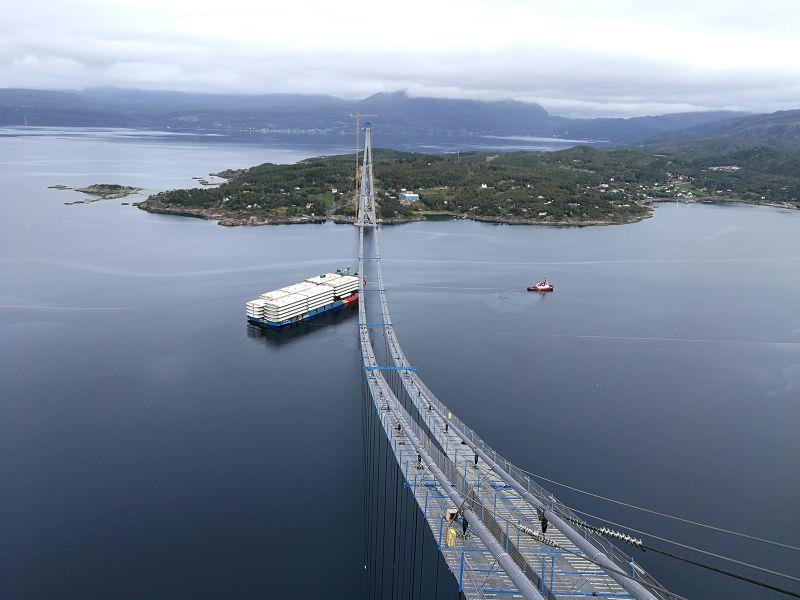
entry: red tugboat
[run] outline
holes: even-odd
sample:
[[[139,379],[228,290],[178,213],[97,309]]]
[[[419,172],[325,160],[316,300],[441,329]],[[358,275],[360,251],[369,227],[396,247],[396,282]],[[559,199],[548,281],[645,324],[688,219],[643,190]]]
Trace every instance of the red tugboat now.
[[[537,284],[526,287],[528,291],[543,292],[553,292],[554,288],[553,284],[549,282],[547,278],[542,281],[537,283]]]

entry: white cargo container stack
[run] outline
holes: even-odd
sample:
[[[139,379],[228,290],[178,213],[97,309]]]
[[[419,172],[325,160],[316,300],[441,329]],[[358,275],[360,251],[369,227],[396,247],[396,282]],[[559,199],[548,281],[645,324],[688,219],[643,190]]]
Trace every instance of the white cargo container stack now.
[[[310,283],[317,285],[324,285],[332,287],[334,282],[342,276],[340,274],[332,273],[326,273],[324,274],[306,279],[305,282]]]
[[[304,281],[299,283],[282,288],[280,290],[291,294],[295,294],[305,292],[309,290],[313,290],[317,287],[312,284]]]
[[[359,286],[359,282],[358,277],[348,275],[344,275],[335,283],[334,292],[335,296],[342,297],[349,295],[357,291]]]
[[[264,315],[265,320],[277,323],[299,316],[306,312],[307,300],[305,296],[297,294],[286,294],[274,300],[265,300]]]
[[[271,300],[275,300],[284,296],[288,295],[289,293],[280,289],[273,291],[264,293],[259,296],[260,299],[271,301]]]
[[[334,297],[333,290],[326,286],[321,286],[306,282],[295,285],[300,286],[309,286],[297,294],[306,296],[307,300],[307,312],[316,310],[334,302]]]
[[[264,313],[265,301],[261,299],[255,299],[247,302],[246,307],[246,313],[249,318],[264,319]]]
[[[356,292],[358,288],[358,278],[353,276],[331,273],[327,273],[319,276],[310,278],[303,282],[262,294],[256,299],[247,302],[247,317],[279,324],[295,319],[311,312],[316,311]]]
[[[305,280],[311,283],[332,287],[335,298],[341,298],[347,296],[354,292],[358,289],[358,278],[350,275],[344,275],[333,273],[328,273]]]

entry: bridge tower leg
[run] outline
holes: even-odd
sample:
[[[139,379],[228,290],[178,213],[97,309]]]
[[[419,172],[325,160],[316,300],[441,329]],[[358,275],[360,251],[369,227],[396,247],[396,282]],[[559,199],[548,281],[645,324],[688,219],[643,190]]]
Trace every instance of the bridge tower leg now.
[[[365,136],[363,162],[359,192],[358,205],[357,220],[356,224],[360,226],[377,226],[376,210],[374,192],[373,164],[371,142],[371,131],[368,126],[365,130]]]

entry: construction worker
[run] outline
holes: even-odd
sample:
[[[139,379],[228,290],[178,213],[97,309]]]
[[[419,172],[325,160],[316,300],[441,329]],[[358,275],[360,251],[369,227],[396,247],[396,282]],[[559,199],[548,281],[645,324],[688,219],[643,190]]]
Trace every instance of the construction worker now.
[[[448,531],[447,535],[446,542],[447,547],[451,547],[455,546],[456,534],[456,530],[452,528],[449,528]]]
[[[462,523],[463,539],[467,539],[468,524],[468,520],[464,514],[462,517]]]
[[[546,533],[549,524],[547,519],[543,510],[537,507],[537,516],[539,517],[541,528],[542,533]]]

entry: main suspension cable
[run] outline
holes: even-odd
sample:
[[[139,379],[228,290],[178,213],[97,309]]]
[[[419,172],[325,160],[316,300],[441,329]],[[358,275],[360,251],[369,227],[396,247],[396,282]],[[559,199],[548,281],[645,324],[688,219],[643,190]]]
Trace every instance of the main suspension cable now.
[[[572,511],[596,520],[654,539],[709,556],[768,574],[800,583],[800,578],[787,574],[706,550],[682,543],[619,523],[595,515],[569,507]],[[575,523],[576,519],[556,510],[562,518],[571,521]],[[584,522],[578,521],[581,526],[599,529]]]
[[[616,531],[605,528],[599,528],[578,520],[562,513],[562,517],[600,535],[625,542],[643,551],[650,551],[733,578],[750,583],[757,586],[794,597],[800,598],[800,593],[791,590],[730,571],[658,548],[646,544],[642,541]],[[705,551],[681,544],[677,545],[719,558],[731,561],[740,565],[755,569],[777,576],[800,582],[798,578],[775,571]],[[608,521],[605,522],[633,531],[642,535],[651,535],[644,532]],[[670,543],[677,543],[657,536],[650,536]]]
[[[526,470],[518,467],[520,471],[530,476],[588,496],[629,508],[692,525],[771,545],[795,551],[800,551],[800,547],[789,544],[755,536],[704,523],[642,507],[581,489]]]

